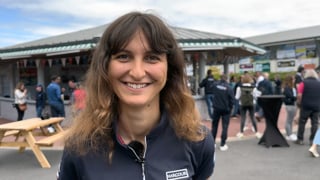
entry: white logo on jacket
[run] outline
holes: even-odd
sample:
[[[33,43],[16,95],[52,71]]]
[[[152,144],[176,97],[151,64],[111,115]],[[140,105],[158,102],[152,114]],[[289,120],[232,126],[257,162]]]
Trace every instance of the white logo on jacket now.
[[[227,87],[221,85],[217,85],[216,87],[221,90],[227,90]]]
[[[188,170],[186,169],[182,169],[178,170],[170,171],[166,172],[166,180],[177,180],[187,178],[189,177]]]

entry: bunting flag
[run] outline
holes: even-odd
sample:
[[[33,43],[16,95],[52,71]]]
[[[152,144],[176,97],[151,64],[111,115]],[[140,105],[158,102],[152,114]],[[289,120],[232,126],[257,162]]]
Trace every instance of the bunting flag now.
[[[45,58],[44,60],[43,58],[41,61],[43,68],[45,66],[46,62]]]
[[[79,65],[80,61],[80,56],[77,56],[75,57],[77,65]]]
[[[190,62],[191,59],[191,55],[189,54],[187,54],[185,55],[188,62]]]
[[[80,65],[80,61],[83,60],[83,64],[89,64],[87,56],[82,56],[84,57],[78,56],[74,56],[76,57],[68,57],[53,59],[22,59],[16,62],[17,66],[17,68],[37,67],[38,69],[40,66],[45,67],[46,65],[46,64],[50,67],[57,65],[60,65],[60,59],[62,67],[66,67],[67,63],[71,65],[75,63],[78,65]],[[188,54],[185,56],[189,59],[192,57],[190,56],[192,55]]]
[[[69,57],[68,62],[70,65],[73,63],[73,58],[71,57]]]
[[[27,66],[27,61],[28,63],[27,59],[25,59],[23,60],[24,68],[28,67]]]
[[[194,53],[194,60],[198,61],[199,59],[199,53]]]
[[[208,59],[208,53],[206,52],[202,52],[202,56],[205,60]]]
[[[49,68],[50,67],[52,67],[52,59],[48,59]]]
[[[37,69],[40,65],[40,60],[38,59],[35,60],[36,65]]]
[[[66,58],[62,58],[61,60],[63,68],[64,67],[66,66]]]

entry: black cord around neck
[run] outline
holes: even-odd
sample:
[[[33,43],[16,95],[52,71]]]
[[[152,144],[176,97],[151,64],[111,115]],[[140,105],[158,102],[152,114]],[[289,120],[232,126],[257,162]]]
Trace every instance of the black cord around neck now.
[[[138,141],[134,141],[136,140],[132,141],[127,145],[130,150],[132,151],[135,156],[136,159],[135,160],[139,163],[143,163],[145,162],[144,155],[144,145]]]

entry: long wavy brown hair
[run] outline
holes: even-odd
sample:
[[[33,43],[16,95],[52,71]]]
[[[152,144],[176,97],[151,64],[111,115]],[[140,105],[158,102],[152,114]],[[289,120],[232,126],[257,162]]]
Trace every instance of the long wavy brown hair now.
[[[112,137],[112,122],[117,119],[119,110],[118,107],[118,99],[112,88],[107,71],[111,55],[115,54],[128,44],[137,30],[141,30],[147,38],[149,44],[153,51],[167,54],[168,68],[167,81],[160,93],[160,100],[170,117],[170,123],[174,129],[177,136],[183,139],[193,141],[198,141],[204,138],[204,133],[200,130],[201,125],[200,116],[196,108],[194,100],[187,85],[187,80],[185,72],[185,63],[183,54],[169,28],[161,19],[154,15],[145,13],[136,12],[132,12],[122,16],[109,25],[105,31],[93,55],[89,70],[86,75],[85,86],[87,95],[85,109],[75,118],[73,123],[70,128],[70,132],[65,144],[65,147],[78,153],[83,154],[93,150],[97,151],[101,145],[107,143],[109,151],[107,155],[111,158],[114,145]]]
[[[289,88],[293,88],[294,86],[294,75],[292,74],[287,74],[282,84],[282,88],[289,87]]]

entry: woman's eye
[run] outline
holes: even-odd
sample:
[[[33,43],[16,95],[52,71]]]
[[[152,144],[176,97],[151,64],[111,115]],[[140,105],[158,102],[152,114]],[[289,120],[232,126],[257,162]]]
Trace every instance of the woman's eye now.
[[[158,56],[154,55],[148,55],[150,56],[146,56],[145,59],[146,61],[153,62],[159,61],[160,59]]]
[[[129,56],[125,54],[118,54],[120,55],[116,55],[114,59],[121,61],[127,61],[129,58]]]

